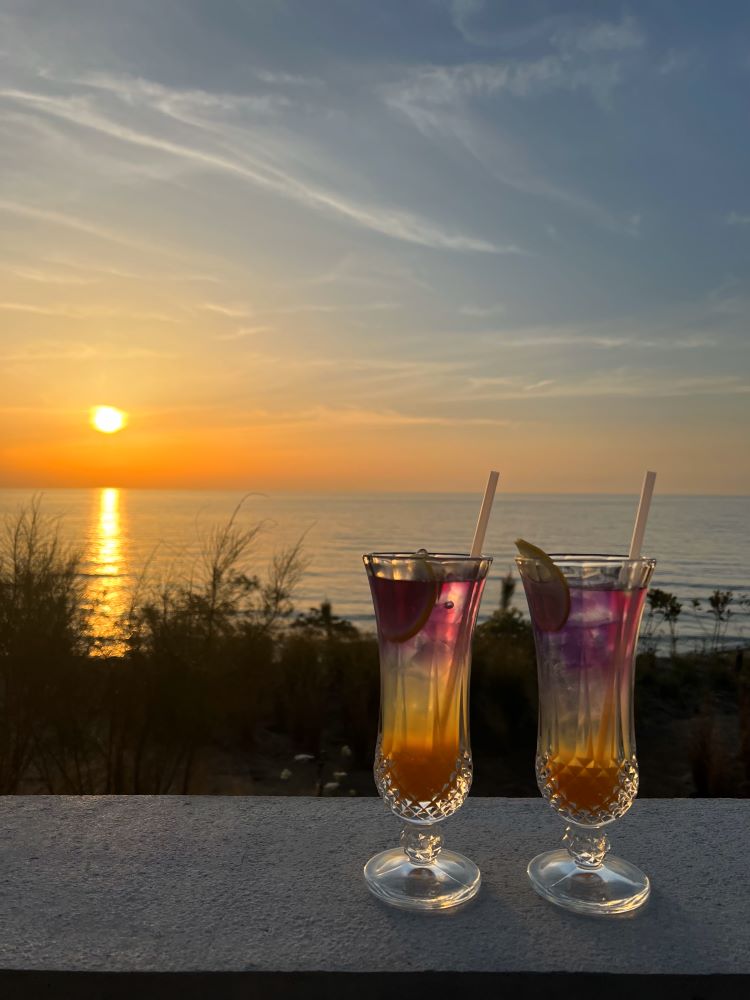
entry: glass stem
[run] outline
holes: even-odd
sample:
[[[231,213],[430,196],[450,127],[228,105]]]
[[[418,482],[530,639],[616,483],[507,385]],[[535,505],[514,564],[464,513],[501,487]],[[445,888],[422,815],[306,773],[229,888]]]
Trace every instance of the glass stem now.
[[[607,836],[601,830],[582,827],[575,825],[568,825],[563,836],[563,843],[578,867],[585,870],[594,870],[600,868],[610,846]]]
[[[432,864],[437,858],[442,848],[443,842],[443,837],[436,826],[420,826],[406,822],[401,834],[401,845],[412,864],[419,866],[426,866]]]

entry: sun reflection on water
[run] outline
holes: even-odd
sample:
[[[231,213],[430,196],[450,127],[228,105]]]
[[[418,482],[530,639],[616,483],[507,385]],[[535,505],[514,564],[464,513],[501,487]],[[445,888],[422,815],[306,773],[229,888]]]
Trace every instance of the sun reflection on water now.
[[[121,513],[121,491],[116,488],[102,488],[99,492],[98,508],[94,507],[92,522],[90,554],[88,559],[90,580],[88,588],[92,611],[92,630],[100,646],[99,653],[103,655],[119,655],[123,650],[120,632],[121,617],[126,608],[127,596],[124,582],[123,547],[123,529]]]
[[[121,550],[119,500],[119,490],[115,488],[103,488],[100,493],[100,507],[97,534],[98,549],[95,560],[98,574],[106,577],[117,576],[120,570]]]

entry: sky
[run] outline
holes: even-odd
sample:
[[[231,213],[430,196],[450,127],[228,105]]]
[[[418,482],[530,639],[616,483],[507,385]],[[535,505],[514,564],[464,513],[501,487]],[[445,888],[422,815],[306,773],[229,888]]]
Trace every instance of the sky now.
[[[0,0],[0,485],[179,487],[366,491],[479,490],[493,467],[511,492],[637,492],[645,468],[656,468],[664,493],[750,493],[750,184],[750,5],[743,3],[511,3],[476,0],[268,0],[127,0]],[[88,426],[90,406],[117,406],[129,414],[126,430],[106,436]]]

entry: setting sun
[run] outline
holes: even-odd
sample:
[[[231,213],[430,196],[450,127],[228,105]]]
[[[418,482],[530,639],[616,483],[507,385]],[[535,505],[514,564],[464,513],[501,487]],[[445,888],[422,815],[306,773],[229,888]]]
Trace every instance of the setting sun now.
[[[122,411],[116,408],[109,406],[97,406],[91,409],[90,421],[93,428],[102,433],[111,434],[121,430],[126,425],[126,414]]]

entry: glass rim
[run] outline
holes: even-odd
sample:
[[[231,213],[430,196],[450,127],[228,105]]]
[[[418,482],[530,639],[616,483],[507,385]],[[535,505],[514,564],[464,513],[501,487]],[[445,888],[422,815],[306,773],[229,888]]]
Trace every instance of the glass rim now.
[[[557,565],[590,566],[605,566],[644,565],[656,566],[656,559],[652,557],[641,556],[632,558],[626,554],[586,553],[549,552],[548,557]],[[542,561],[539,557],[531,556],[515,555],[515,564],[530,563],[538,563]]]
[[[392,562],[421,560],[431,562],[447,562],[456,561],[478,563],[485,561],[492,562],[493,557],[489,555],[472,556],[467,553],[461,553],[429,552],[424,555],[413,552],[379,552],[364,553],[363,559],[368,560],[378,559]]]

